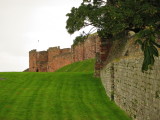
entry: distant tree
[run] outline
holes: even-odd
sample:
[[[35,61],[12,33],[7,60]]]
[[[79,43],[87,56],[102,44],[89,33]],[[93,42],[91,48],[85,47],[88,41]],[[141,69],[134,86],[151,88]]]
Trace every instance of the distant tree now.
[[[67,16],[68,16],[66,28],[69,33],[72,34],[76,31],[78,31],[83,28],[89,26],[94,26],[97,30],[98,35],[102,38],[106,38],[108,40],[113,40],[118,38],[119,37],[123,37],[121,38],[125,37],[119,35],[127,31],[132,31],[136,33],[135,35],[137,39],[137,44],[138,42],[141,46],[142,50],[144,53],[144,59],[142,67],[142,71],[146,71],[150,68],[149,67],[153,65],[155,60],[154,58],[155,56],[159,56],[158,52],[157,47],[160,47],[156,42],[156,39],[160,33],[160,0],[84,0],[78,8],[72,7],[71,12],[66,15]]]

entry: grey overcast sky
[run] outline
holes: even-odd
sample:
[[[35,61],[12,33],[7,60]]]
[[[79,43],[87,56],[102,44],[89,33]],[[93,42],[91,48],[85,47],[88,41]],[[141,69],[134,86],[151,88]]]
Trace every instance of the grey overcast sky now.
[[[82,1],[83,0],[64,0],[66,1],[58,0],[0,0],[0,72],[7,71],[22,71],[27,68],[29,67],[29,56],[28,52],[33,49],[38,49],[38,51],[42,50],[46,50],[49,48],[47,47],[60,46],[61,48],[65,48],[70,47],[70,46],[73,42],[73,40],[76,35],[69,35],[65,29],[67,17],[65,16],[70,10],[73,6],[78,7]],[[39,44],[38,42],[39,39]]]

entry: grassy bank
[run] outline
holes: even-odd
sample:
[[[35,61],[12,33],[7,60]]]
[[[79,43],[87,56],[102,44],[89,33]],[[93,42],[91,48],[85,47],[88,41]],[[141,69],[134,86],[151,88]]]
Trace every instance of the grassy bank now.
[[[88,60],[82,61],[73,63],[73,64],[68,65],[56,71],[57,72],[94,72],[94,66],[95,60],[94,59],[90,59]]]
[[[6,78],[0,81],[0,120],[129,120],[127,116],[113,103],[109,101],[101,84],[100,80],[92,77],[92,74],[88,73],[0,73],[0,78]]]
[[[27,72],[21,73],[0,73],[0,120],[130,120],[126,114],[117,107],[114,103],[109,100],[101,83],[100,79],[93,77],[94,60],[90,60],[82,62],[78,62],[63,68],[54,73],[31,73]]]

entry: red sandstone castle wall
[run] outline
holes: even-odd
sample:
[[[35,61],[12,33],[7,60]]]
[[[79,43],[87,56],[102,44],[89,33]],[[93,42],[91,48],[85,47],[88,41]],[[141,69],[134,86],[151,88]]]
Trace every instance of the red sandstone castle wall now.
[[[60,54],[70,53],[71,51],[71,49],[69,48],[63,48],[65,49],[60,49]]]
[[[60,49],[60,47],[51,47],[53,48],[49,48],[48,51],[48,60],[47,71],[49,72],[53,72],[60,68],[64,66],[72,63],[72,59],[71,50],[70,48]]]
[[[79,43],[79,44],[73,47],[72,50],[73,58],[74,62],[80,61],[84,60],[84,44],[83,43]]]
[[[88,59],[95,58],[97,52],[100,52],[100,43],[101,45],[100,38],[96,35],[90,35],[83,43],[79,43],[79,44],[75,46],[70,49],[71,48],[60,49],[60,47],[54,47],[50,48],[46,51],[35,52],[37,51],[35,50],[33,50],[29,52],[29,63],[30,61],[29,70],[31,72],[53,72],[62,67],[77,61],[82,61]]]
[[[37,58],[37,54],[36,50],[31,50],[29,53],[29,71],[31,72],[35,72],[36,70],[36,63],[37,59],[35,58]]]
[[[59,55],[60,53],[60,47],[59,46],[57,47],[52,47],[47,50],[48,52],[48,62],[49,62],[53,61],[53,57]]]
[[[92,35],[88,37],[85,41],[86,42],[81,43],[77,44],[79,45],[73,46],[72,50],[73,54],[73,59],[76,63],[76,61],[80,61],[88,59],[95,58],[96,53],[99,52],[100,52],[100,43],[101,45],[100,38],[96,35]]]
[[[29,71],[32,72],[47,72],[47,68],[48,58],[48,52],[46,51],[42,51],[38,52],[35,50],[33,50],[29,52]]]
[[[41,51],[37,53],[37,67],[36,71],[39,72],[47,72],[48,56],[48,52],[46,51]]]
[[[57,56],[53,57],[53,61],[48,62],[48,72],[53,72],[60,68],[62,68],[62,67],[72,63],[73,62],[72,55],[71,53],[66,53],[62,54],[61,56],[61,54]]]
[[[95,58],[95,54],[98,52],[100,52],[100,39],[97,35],[93,35],[89,37],[88,38],[84,43],[84,51],[85,55],[84,53],[84,59],[86,59]]]

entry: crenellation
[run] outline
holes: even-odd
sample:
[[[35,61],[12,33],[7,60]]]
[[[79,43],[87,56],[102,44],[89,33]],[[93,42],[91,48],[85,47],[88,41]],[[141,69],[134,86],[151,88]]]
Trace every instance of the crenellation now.
[[[36,52],[37,52],[36,49],[32,49],[34,50],[29,51],[29,53]]]
[[[48,48],[47,51],[41,51],[31,50],[29,53],[29,58],[30,62],[29,71],[32,72],[53,72],[60,68],[64,66],[72,63],[78,61],[82,61],[88,59],[95,58],[95,54],[100,51],[100,39],[98,36],[94,35],[88,37],[85,42],[81,43],[80,42],[77,46],[73,46],[70,48],[65,48],[61,49],[59,46],[53,47]]]
[[[55,50],[59,50],[60,48],[60,46],[56,46],[54,47],[49,47],[47,51],[50,50],[54,51]]]
[[[46,51],[39,51],[37,52],[36,65],[36,72],[47,72],[47,68],[48,56],[48,52]]]

